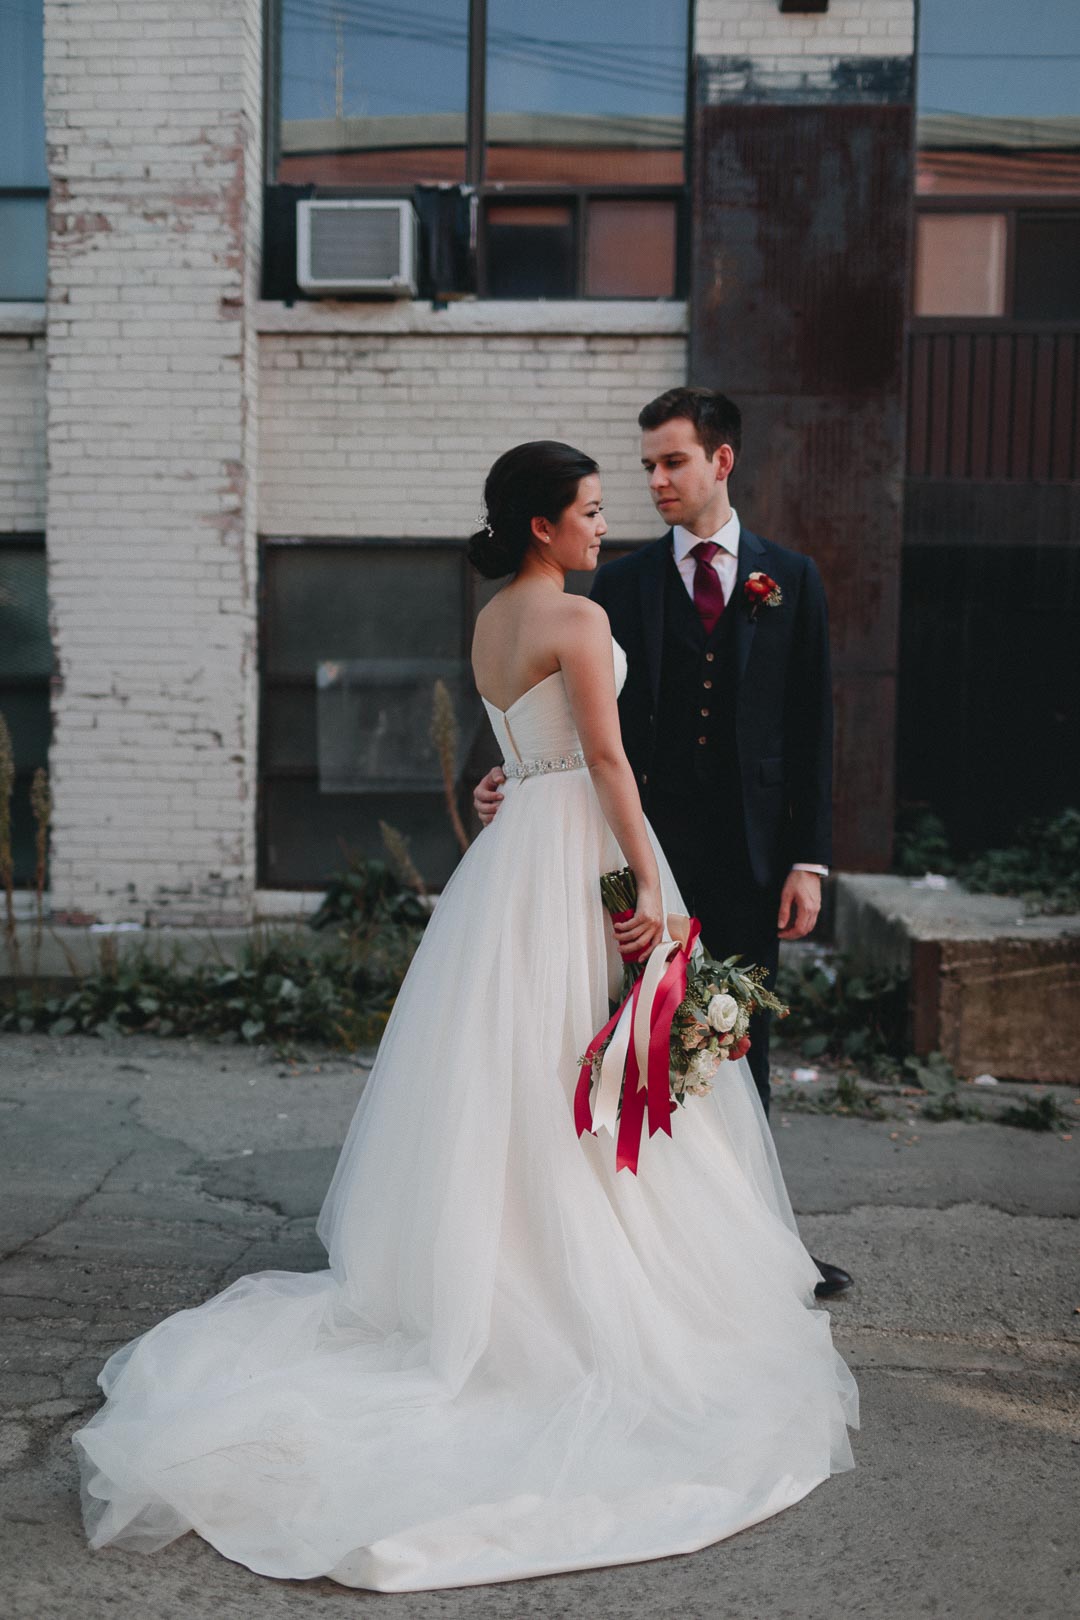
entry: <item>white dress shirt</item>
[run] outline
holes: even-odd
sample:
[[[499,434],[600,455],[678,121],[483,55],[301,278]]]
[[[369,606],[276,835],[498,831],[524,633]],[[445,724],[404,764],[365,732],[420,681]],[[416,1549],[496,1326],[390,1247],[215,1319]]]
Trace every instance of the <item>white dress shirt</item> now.
[[[692,553],[693,548],[704,539],[710,540],[720,548],[710,562],[719,579],[724,594],[725,606],[731,602],[737,583],[739,542],[741,527],[737,512],[732,508],[730,519],[715,533],[709,537],[696,536],[677,524],[673,530],[673,550],[676,566],[691,599],[694,593],[694,576],[699,561]],[[822,877],[828,876],[829,868],[822,865],[798,862],[793,864],[792,870],[815,873]]]

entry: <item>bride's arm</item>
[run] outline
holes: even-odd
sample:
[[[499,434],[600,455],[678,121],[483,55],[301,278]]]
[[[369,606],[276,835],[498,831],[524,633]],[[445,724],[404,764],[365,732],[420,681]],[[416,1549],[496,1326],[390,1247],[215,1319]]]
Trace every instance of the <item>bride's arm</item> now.
[[[633,919],[614,927],[621,951],[642,953],[662,938],[664,920],[658,867],[645,825],[637,784],[623,748],[615,689],[610,625],[605,611],[581,597],[567,602],[566,628],[556,649],[578,734],[604,816],[638,883],[638,903]]]

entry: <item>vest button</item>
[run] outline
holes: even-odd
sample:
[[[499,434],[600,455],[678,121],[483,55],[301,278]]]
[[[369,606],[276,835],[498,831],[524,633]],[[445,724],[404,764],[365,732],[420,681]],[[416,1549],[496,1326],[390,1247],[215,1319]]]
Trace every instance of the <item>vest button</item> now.
[[[707,662],[713,662],[715,657],[714,653],[708,651],[705,656]]]
[[[700,712],[702,717],[708,717],[710,712],[708,708],[702,708]]]
[[[704,736],[699,736],[698,741],[698,745],[705,745],[708,739]]]
[[[643,786],[647,785],[648,779],[647,773],[642,773],[641,781]]]
[[[703,683],[705,689],[711,690],[713,684],[711,680],[706,679]]]

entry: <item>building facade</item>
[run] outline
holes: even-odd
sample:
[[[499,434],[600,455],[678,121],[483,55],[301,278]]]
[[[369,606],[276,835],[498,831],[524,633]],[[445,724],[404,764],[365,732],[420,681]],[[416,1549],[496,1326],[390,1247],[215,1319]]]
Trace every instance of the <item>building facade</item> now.
[[[47,758],[54,792],[50,889],[55,913],[110,921],[239,921],[255,916],[269,891],[320,886],[349,849],[378,852],[380,819],[400,827],[430,882],[441,882],[457,858],[425,732],[430,675],[441,670],[459,699],[461,792],[488,760],[459,673],[480,594],[462,558],[488,464],[517,440],[552,436],[580,444],[601,461],[612,541],[630,547],[660,532],[638,466],[635,413],[652,394],[689,379],[725,388],[745,406],[750,440],[735,498],[752,527],[820,556],[834,608],[839,718],[839,861],[872,868],[889,860],[899,607],[914,34],[913,0],[835,0],[806,12],[779,0],[698,0],[691,10],[653,0],[582,9],[581,38],[552,39],[544,8],[521,0],[430,0],[387,13],[362,1],[42,0],[45,171],[35,167],[32,109],[15,107],[26,152],[0,180],[0,223],[8,246],[0,282],[0,701],[15,737],[19,871],[30,871],[29,773]],[[298,202],[410,197],[423,226],[417,297],[310,296],[295,283]],[[34,7],[20,12],[22,75],[34,62]]]

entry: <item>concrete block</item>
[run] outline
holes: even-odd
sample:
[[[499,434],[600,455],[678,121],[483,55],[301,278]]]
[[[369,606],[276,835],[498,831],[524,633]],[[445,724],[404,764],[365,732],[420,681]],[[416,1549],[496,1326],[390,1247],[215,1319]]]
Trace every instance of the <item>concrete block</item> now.
[[[911,978],[911,1044],[918,1055],[940,1050],[964,1078],[986,1071],[1004,1079],[1075,1083],[1080,1075],[1080,916],[1024,916],[1022,902],[1008,897],[967,893],[951,880],[945,889],[917,888],[909,878],[840,874],[835,880],[835,936],[837,947],[865,970],[899,972]]]

